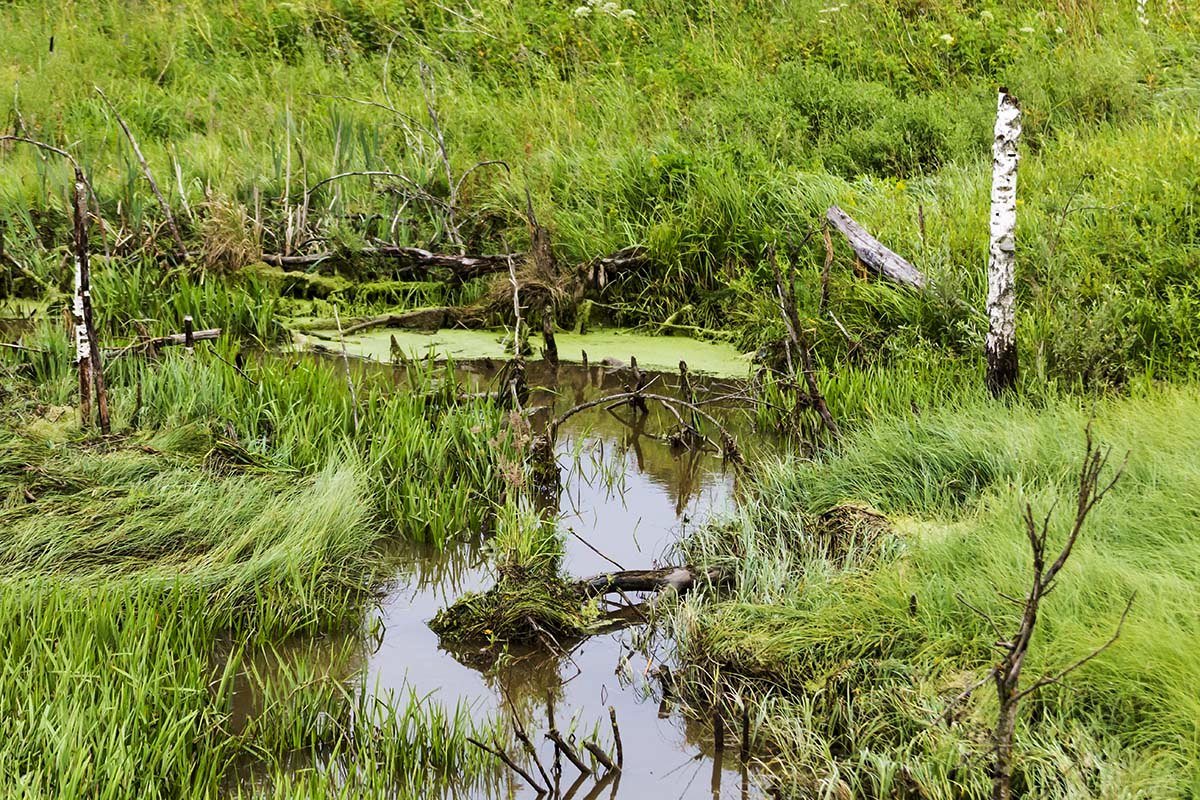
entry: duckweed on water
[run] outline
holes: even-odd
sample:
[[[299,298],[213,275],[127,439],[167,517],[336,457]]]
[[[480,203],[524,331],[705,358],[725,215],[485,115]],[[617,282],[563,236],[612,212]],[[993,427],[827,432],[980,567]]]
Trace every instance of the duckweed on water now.
[[[591,364],[625,364],[634,356],[640,368],[670,372],[677,371],[680,360],[685,360],[692,371],[720,377],[745,378],[750,370],[751,360],[728,343],[704,341],[682,336],[664,336],[613,330],[598,330],[584,334],[560,332],[555,335],[561,361],[580,364],[585,350]],[[391,361],[393,337],[405,357],[463,361],[479,359],[505,360],[511,351],[504,344],[506,334],[502,331],[446,329],[433,333],[399,330],[378,329],[368,333],[344,337],[348,353],[369,357],[384,363]],[[326,346],[338,347],[336,330],[319,332],[335,342],[323,341]],[[530,341],[535,353],[541,354],[541,336],[531,334]]]

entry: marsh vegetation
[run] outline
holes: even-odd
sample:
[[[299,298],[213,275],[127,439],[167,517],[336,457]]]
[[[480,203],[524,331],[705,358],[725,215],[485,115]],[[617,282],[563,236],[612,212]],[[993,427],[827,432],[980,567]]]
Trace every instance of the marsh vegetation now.
[[[333,0],[148,3],[15,0],[0,14],[0,386],[0,790],[14,797],[550,797],[1168,798],[1198,796],[1200,432],[1200,13],[1189,2],[876,0],[691,3],[386,2]]]

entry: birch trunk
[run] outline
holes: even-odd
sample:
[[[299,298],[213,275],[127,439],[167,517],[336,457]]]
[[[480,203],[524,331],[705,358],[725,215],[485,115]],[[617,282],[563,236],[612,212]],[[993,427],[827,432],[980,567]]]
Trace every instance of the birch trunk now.
[[[1016,100],[1002,87],[999,92],[993,151],[993,177],[991,197],[990,246],[987,307],[989,319],[989,331],[986,339],[987,385],[994,397],[1011,388],[1016,384],[1018,365],[1015,331],[1014,264],[1018,154],[1017,144],[1021,131],[1021,115]]]
[[[85,319],[83,296],[83,283],[82,279],[83,267],[77,255],[75,260],[74,291],[72,309],[76,349],[76,363],[78,372],[80,424],[85,429],[91,425],[92,411],[91,397],[92,375],[90,353],[90,346]]]
[[[89,245],[88,236],[87,211],[89,191],[81,170],[77,166],[75,170],[74,195],[75,295],[73,305],[76,328],[77,360],[79,364],[81,401],[80,407],[83,427],[90,425],[91,411],[90,389],[94,386],[98,420],[101,430],[104,434],[110,433],[110,422],[107,392],[103,374],[102,357],[94,325],[90,291]]]

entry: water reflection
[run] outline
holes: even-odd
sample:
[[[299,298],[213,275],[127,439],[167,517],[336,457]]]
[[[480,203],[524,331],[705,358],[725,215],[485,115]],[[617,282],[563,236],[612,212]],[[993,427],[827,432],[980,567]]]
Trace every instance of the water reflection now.
[[[328,663],[356,670],[368,692],[405,697],[409,688],[449,706],[465,701],[479,718],[490,716],[528,732],[560,798],[733,798],[758,796],[739,763],[738,736],[730,732],[722,758],[715,755],[713,720],[691,717],[663,695],[661,675],[672,659],[671,644],[649,626],[615,626],[615,631],[553,648],[537,646],[496,649],[445,644],[428,628],[429,619],[466,592],[487,590],[495,581],[482,537],[472,537],[439,550],[405,543],[389,555],[398,563],[395,579],[365,628],[379,633],[365,645],[331,643],[328,649],[349,648]],[[672,546],[687,529],[710,513],[728,509],[735,499],[734,477],[716,453],[673,446],[664,434],[678,426],[675,418],[654,407],[641,419],[626,408],[597,407],[564,423],[554,447],[560,469],[559,525],[565,531],[565,570],[580,577],[614,569],[648,569],[668,562]],[[529,364],[530,407],[539,407],[542,421],[576,404],[623,390],[628,371],[616,364],[552,368],[540,361]],[[609,708],[618,719],[624,762],[620,776],[580,775],[543,735],[556,728],[582,752],[586,741],[611,754],[617,750]],[[534,798],[537,793],[506,769],[492,785],[455,788],[455,798]],[[488,389],[502,365],[482,360],[460,368],[475,389]],[[715,411],[744,445],[750,440],[748,423],[735,408]],[[715,399],[736,388],[722,383],[697,381],[697,395]],[[654,393],[676,393],[675,376],[651,374]],[[510,755],[520,755],[520,745],[512,738],[505,744]]]
[[[593,741],[610,754],[615,748],[608,710],[612,706],[619,722],[625,763],[619,779],[576,781],[576,768],[563,762],[557,789],[561,797],[742,797],[744,789],[736,745],[726,748],[723,760],[714,760],[712,722],[690,718],[662,697],[658,671],[671,659],[671,644],[642,626],[591,637],[556,651],[545,647],[511,648],[500,655],[488,648],[452,647],[442,644],[425,623],[465,591],[487,589],[494,581],[478,543],[435,551],[411,552],[409,574],[399,579],[378,610],[385,629],[379,649],[369,658],[366,680],[378,690],[414,686],[420,692],[432,691],[447,704],[466,699],[481,715],[489,713],[507,721],[515,717],[538,745],[539,759],[550,771],[558,753],[542,736],[550,728],[574,732],[576,742]],[[560,526],[566,533],[564,567],[571,575],[586,576],[614,568],[645,569],[663,565],[679,535],[707,514],[729,508],[734,499],[734,477],[715,453],[672,447],[663,436],[677,424],[673,417],[652,406],[649,414],[639,418],[627,408],[597,408],[569,420],[560,431],[555,450],[561,470]],[[534,361],[527,376],[533,390],[526,406],[542,408],[541,419],[577,404],[623,390],[628,380],[627,369],[611,365],[554,368]],[[499,363],[475,362],[462,369],[479,390],[487,387],[499,371]],[[536,793],[510,774],[500,797],[536,797]],[[727,394],[736,387],[702,380],[696,389],[703,398]],[[732,408],[721,413],[723,424],[744,435],[749,424]],[[671,375],[650,375],[656,393],[674,394],[678,383]],[[496,797],[494,787],[473,793],[474,797]]]

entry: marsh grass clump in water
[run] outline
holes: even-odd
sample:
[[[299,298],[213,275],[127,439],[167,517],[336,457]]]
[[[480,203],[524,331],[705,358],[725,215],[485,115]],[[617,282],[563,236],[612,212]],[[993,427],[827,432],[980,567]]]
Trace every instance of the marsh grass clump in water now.
[[[437,614],[430,624],[433,630],[449,642],[468,642],[540,643],[552,646],[560,639],[571,639],[584,634],[596,615],[595,608],[561,572],[562,540],[553,519],[546,519],[526,504],[519,502],[505,506],[498,517],[496,534],[491,543],[492,559],[496,569],[496,584],[486,591],[467,593]]]

